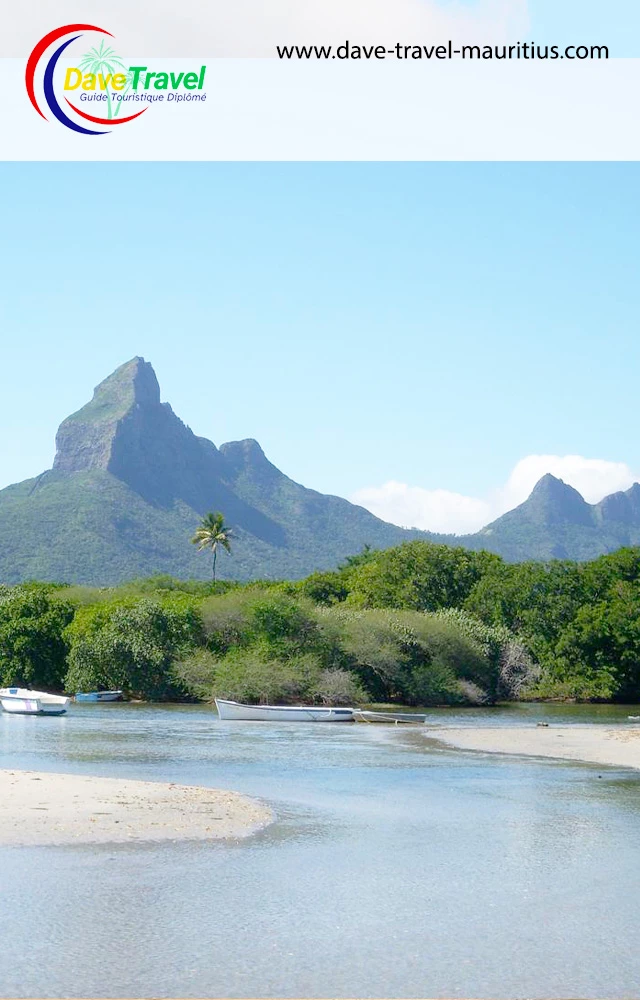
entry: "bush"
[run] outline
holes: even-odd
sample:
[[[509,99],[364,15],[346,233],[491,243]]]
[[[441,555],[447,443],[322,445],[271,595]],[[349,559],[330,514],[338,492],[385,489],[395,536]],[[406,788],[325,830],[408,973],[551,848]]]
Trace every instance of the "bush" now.
[[[134,580],[118,589],[134,595],[155,595],[163,592],[184,593],[202,597],[214,594],[223,594],[239,585],[231,581],[219,580],[214,581],[188,580],[181,580],[173,577],[168,574],[159,574],[151,577]]]
[[[258,648],[233,650],[216,664],[213,692],[216,696],[244,702],[259,703],[288,703],[312,701],[317,686],[322,675],[321,665],[313,655],[307,654],[293,662],[267,658],[262,650]]]
[[[502,564],[499,557],[483,551],[473,552],[462,548],[417,541],[412,541],[388,550],[368,554],[365,561],[344,571],[350,592],[347,601],[354,606],[369,608],[388,608],[430,611],[451,607],[460,607],[489,567]]]
[[[218,656],[223,656],[231,647],[246,646],[251,640],[248,621],[249,617],[248,606],[253,597],[249,590],[241,590],[229,593],[223,596],[207,598],[201,605],[200,610],[203,623],[205,641],[208,649]]]
[[[314,699],[326,705],[355,705],[365,703],[368,699],[367,694],[353,673],[346,670],[338,669],[336,670],[326,670],[322,671],[315,686],[314,692]]]
[[[533,660],[524,643],[515,636],[505,625],[489,625],[467,611],[452,608],[439,611],[433,616],[438,620],[449,623],[457,628],[477,645],[490,660],[498,672],[495,695],[501,699],[518,699],[539,679],[540,669]]]
[[[53,588],[43,584],[25,584],[14,587],[0,587],[0,686],[16,685],[59,691],[63,690],[68,646],[65,636],[65,629],[73,618],[73,609],[70,604],[58,598]]]
[[[413,619],[413,625],[421,650],[422,661],[414,671],[415,699],[422,704],[432,704],[437,702],[439,697],[444,704],[457,704],[466,702],[465,688],[460,686],[463,681],[482,691],[484,702],[493,703],[497,695],[499,668],[478,642],[462,631],[457,624],[439,619],[436,615],[416,615]]]
[[[340,666],[339,639],[309,600],[272,589],[250,588],[220,597],[207,599],[201,609],[207,646],[218,658],[233,649],[253,647],[260,648],[262,660],[289,659],[308,653],[316,655],[327,668]]]
[[[339,625],[346,666],[354,673],[372,701],[406,701],[409,697],[409,680],[411,659],[406,646],[389,620],[389,614],[384,612],[363,612],[337,608],[326,612],[328,619]]]
[[[316,572],[298,584],[299,592],[317,605],[330,606],[342,602],[347,598],[349,592],[344,575],[338,572]]]
[[[475,706],[481,706],[490,704],[490,700],[486,692],[470,681],[458,680],[458,690],[462,697],[466,705]]]
[[[66,683],[67,690],[122,689],[130,695],[152,700],[165,700],[183,696],[186,692],[172,668],[181,652],[194,647],[201,637],[202,625],[198,612],[190,599],[180,596],[161,602],[144,599],[83,607],[78,610],[66,633],[71,645]]]
[[[207,649],[200,647],[183,657],[174,665],[173,672],[174,676],[187,695],[199,700],[209,700],[212,696],[217,661],[215,655]]]
[[[371,699],[377,702],[396,702],[419,705],[463,703],[466,699],[460,680],[472,682],[481,690],[488,701],[494,700],[498,681],[498,666],[487,656],[479,645],[463,633],[455,623],[440,620],[434,615],[405,611],[366,610],[358,611],[337,607],[324,612],[327,617],[340,624],[346,664],[356,675]]]

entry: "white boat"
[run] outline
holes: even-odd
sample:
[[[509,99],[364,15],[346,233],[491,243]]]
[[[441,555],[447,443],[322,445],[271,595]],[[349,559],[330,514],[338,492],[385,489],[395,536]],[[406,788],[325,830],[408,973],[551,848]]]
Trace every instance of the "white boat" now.
[[[71,698],[34,690],[15,687],[0,689],[0,701],[3,711],[12,714],[41,715],[60,715],[65,714]]]
[[[361,710],[355,710],[354,715],[355,721],[370,723],[405,724],[424,724],[426,720],[426,715],[409,713],[380,712]]]
[[[355,711],[351,708],[342,708],[315,706],[248,705],[233,701],[215,698],[215,703],[221,720],[250,721],[303,722],[348,722],[353,721]]]
[[[76,692],[75,699],[78,702],[113,702],[123,700],[123,690],[114,690],[112,691]]]

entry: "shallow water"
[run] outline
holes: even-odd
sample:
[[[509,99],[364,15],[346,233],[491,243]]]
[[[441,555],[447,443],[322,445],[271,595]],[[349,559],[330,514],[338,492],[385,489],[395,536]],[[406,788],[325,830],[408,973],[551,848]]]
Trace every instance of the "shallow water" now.
[[[591,766],[461,753],[431,743],[419,728],[354,725],[220,723],[209,708],[118,705],[73,706],[67,718],[0,717],[0,766],[191,783],[236,789],[265,798],[277,812],[276,823],[252,839],[230,843],[0,849],[0,996],[7,997],[513,997],[632,997],[640,995],[640,949],[636,940],[640,906],[640,773]],[[533,706],[428,713],[431,726],[532,724],[542,719],[627,725],[640,708]]]

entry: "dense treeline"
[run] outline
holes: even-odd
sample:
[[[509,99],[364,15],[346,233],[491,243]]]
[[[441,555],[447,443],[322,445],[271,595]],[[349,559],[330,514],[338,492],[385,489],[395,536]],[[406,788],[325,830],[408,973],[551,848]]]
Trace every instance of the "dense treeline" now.
[[[249,701],[391,702],[412,705],[449,704],[490,704],[506,698],[560,698],[633,701],[640,699],[640,549],[624,549],[585,564],[566,562],[507,564],[493,554],[412,541],[389,551],[364,550],[334,572],[317,573],[300,582],[246,584],[183,582],[163,577],[102,589],[33,583],[0,588],[0,682],[71,691],[120,687],[131,696],[162,700],[209,698],[216,694]]]
[[[587,563],[560,561],[508,564],[492,554],[412,542],[387,552],[366,552],[334,573],[315,574],[300,584],[303,593],[322,603],[342,602],[361,607],[390,607],[429,611],[444,607],[461,609],[486,625],[504,627],[522,644],[540,670],[537,682],[528,684],[527,695],[533,697],[634,701],[640,699],[640,548],[625,548]]]

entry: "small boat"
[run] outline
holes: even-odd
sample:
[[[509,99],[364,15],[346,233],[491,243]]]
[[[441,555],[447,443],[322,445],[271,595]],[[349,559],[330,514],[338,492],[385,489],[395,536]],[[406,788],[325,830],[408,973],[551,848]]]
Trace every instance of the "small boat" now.
[[[304,706],[250,705],[216,698],[215,702],[220,720],[250,721],[303,722],[351,722],[354,718],[354,710],[350,708],[340,708],[317,706]]]
[[[425,723],[427,715],[408,713],[381,712],[361,710],[355,710],[354,715],[355,721],[370,723],[405,724],[409,724],[420,725]]]
[[[39,715],[49,715],[53,716],[65,714],[71,699],[69,697],[56,695],[24,688],[12,687],[10,688],[0,689],[0,703],[4,712],[12,714]]]
[[[75,699],[78,702],[113,702],[123,700],[123,690],[115,690],[113,691],[76,692]]]

